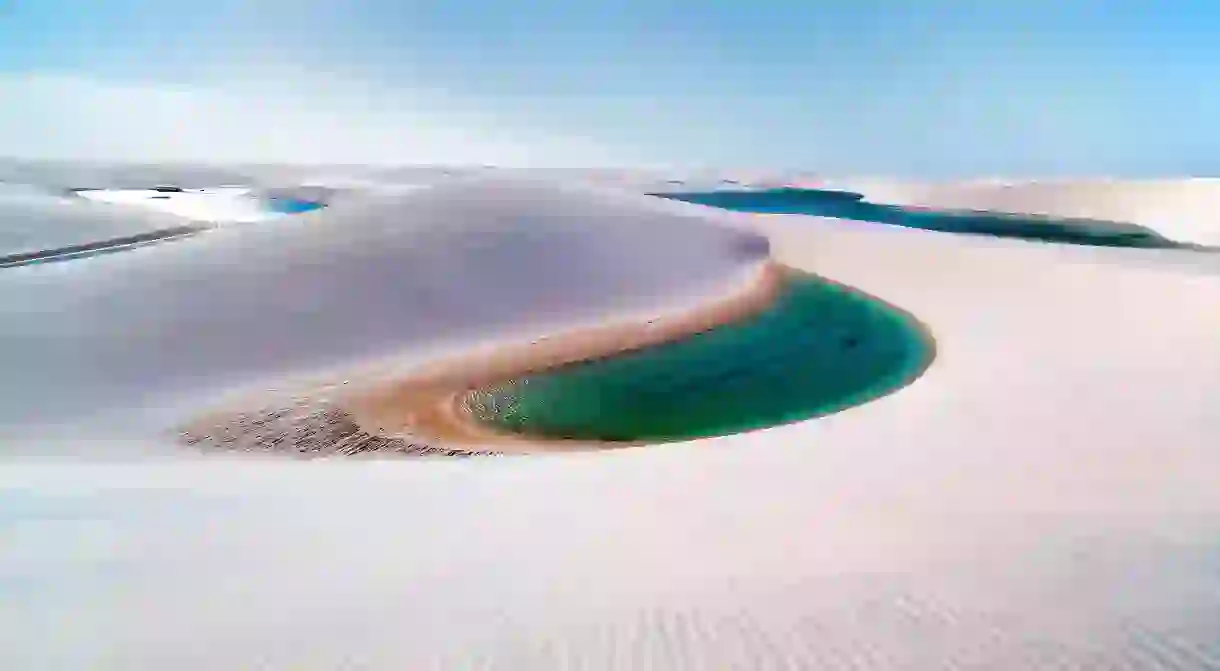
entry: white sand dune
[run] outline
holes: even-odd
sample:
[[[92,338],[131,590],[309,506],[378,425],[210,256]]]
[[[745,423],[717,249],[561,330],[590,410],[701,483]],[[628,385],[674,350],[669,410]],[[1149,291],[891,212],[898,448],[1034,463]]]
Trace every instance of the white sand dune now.
[[[511,338],[529,339],[564,328],[597,323],[617,313],[643,318],[709,301],[748,281],[767,258],[767,240],[756,234],[703,220],[699,209],[642,197],[518,183],[474,185],[453,184],[249,227],[213,230],[184,241],[66,263],[8,269],[0,283],[0,298],[13,322],[0,335],[0,362],[9,377],[0,419],[7,432],[69,420],[82,414],[115,412],[122,427],[138,426],[140,413],[158,414],[179,401],[202,411],[200,395],[240,388],[285,390],[301,379],[336,384],[374,362],[379,375],[392,376],[440,348]]]
[[[864,193],[867,199],[873,202],[943,208],[977,209],[1118,221],[1146,226],[1173,240],[1210,246],[1220,246],[1220,180],[1206,179],[1015,181],[985,180],[970,182],[923,183],[894,180],[844,179],[827,182],[837,187]]]
[[[21,317],[4,321],[0,350],[6,378],[0,427],[37,428],[36,419],[93,430],[153,427],[152,405],[363,360],[392,361],[403,342],[422,357],[449,343],[458,351],[482,335],[520,339],[596,319],[629,318],[722,295],[766,255],[743,225],[767,234],[777,260],[850,284],[915,313],[937,337],[938,357],[923,377],[895,394],[817,421],[663,447],[558,456],[438,461],[310,462],[193,457],[179,446],[174,460],[90,464],[83,451],[120,450],[106,441],[70,442],[71,458],[14,458],[10,439],[0,475],[0,667],[16,669],[410,668],[623,669],[1220,668],[1220,487],[1220,272],[1192,252],[1087,248],[957,236],[805,217],[747,217],[637,197],[513,184],[449,187],[80,262],[2,271],[0,303]],[[122,417],[83,419],[93,405]]]

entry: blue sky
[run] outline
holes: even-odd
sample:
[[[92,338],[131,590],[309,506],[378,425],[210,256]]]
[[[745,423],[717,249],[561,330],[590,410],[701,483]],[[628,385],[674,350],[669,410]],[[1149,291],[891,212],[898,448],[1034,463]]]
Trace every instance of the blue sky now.
[[[782,2],[535,0],[513,4],[489,0],[217,0],[207,3],[142,0],[0,0],[0,153],[34,156],[141,159],[393,162],[477,162],[536,165],[628,165],[781,169],[904,175],[1219,174],[1220,170],[1220,5],[1210,1],[1038,0],[814,0]]]

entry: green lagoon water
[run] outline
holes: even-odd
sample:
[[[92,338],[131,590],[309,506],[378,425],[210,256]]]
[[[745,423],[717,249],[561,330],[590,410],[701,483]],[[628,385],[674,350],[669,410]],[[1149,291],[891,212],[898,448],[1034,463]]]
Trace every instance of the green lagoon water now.
[[[1046,242],[1113,247],[1165,248],[1189,248],[1193,246],[1169,240],[1148,228],[1129,223],[1077,218],[1066,218],[972,210],[940,210],[871,203],[858,193],[812,189],[782,188],[783,189],[668,193],[657,193],[651,195],[742,212],[781,214],[801,214],[870,222],[935,231],[1026,239]]]
[[[663,442],[739,432],[811,418],[865,402],[901,387],[921,373],[933,356],[933,344],[920,323],[901,311],[849,289],[809,275],[795,275],[768,310],[745,320],[670,343],[519,378],[472,394],[467,400],[475,418],[494,427],[533,436],[587,440]]]

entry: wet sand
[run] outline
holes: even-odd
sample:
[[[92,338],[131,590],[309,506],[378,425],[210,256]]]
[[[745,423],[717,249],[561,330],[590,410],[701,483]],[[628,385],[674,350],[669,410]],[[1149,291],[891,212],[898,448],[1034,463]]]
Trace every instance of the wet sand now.
[[[770,261],[762,266],[756,278],[734,294],[675,316],[658,318],[646,324],[620,324],[581,330],[533,342],[524,346],[503,348],[489,355],[435,363],[411,378],[386,387],[354,393],[337,402],[367,433],[392,438],[402,438],[435,446],[501,453],[559,451],[626,446],[632,444],[560,440],[540,440],[494,430],[475,421],[464,407],[464,397],[472,390],[514,377],[672,341],[752,316],[772,303],[785,281],[787,269]]]

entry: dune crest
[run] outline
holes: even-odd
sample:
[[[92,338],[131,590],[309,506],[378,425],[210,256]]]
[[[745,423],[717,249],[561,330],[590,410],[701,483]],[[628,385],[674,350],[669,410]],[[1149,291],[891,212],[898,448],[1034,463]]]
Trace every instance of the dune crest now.
[[[111,412],[123,414],[127,424],[162,426],[193,408],[198,413],[231,393],[275,389],[288,393],[351,379],[372,385],[397,380],[430,359],[609,323],[642,322],[733,295],[769,261],[767,237],[702,212],[642,196],[523,181],[500,180],[457,182],[250,226],[212,230],[179,242],[64,263],[6,269],[0,299],[23,319],[8,328],[0,357],[13,388],[24,389],[0,407],[0,418],[10,426],[70,425],[78,418]]]

